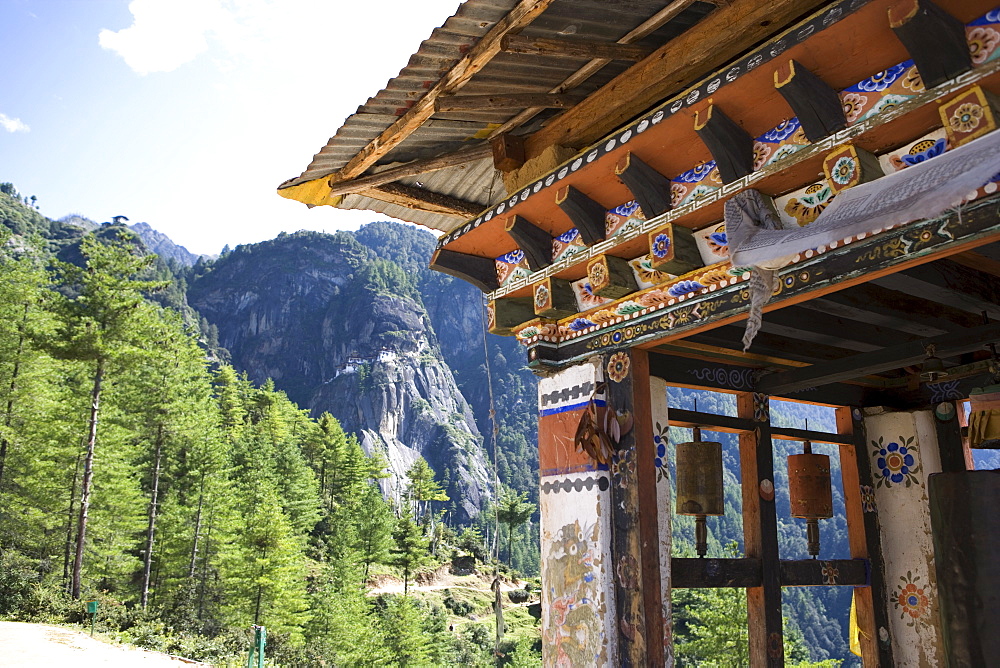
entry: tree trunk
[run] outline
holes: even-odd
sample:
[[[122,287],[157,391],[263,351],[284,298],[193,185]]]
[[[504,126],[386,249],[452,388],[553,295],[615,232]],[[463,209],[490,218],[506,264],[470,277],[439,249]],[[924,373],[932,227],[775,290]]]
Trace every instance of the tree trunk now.
[[[76,491],[76,487],[82,453],[78,453],[76,459],[70,492],[70,498],[67,516],[66,529],[66,535],[64,549],[63,578],[64,586],[69,585],[70,579],[70,555],[73,543],[73,520],[75,512]]]
[[[258,583],[255,603],[254,620],[254,625],[259,624],[259,618],[262,599],[263,586]],[[261,557],[262,564],[266,559],[267,551],[265,546],[262,552]],[[265,566],[261,565],[261,579],[263,579]]]
[[[202,514],[204,498],[204,491],[205,475],[203,471],[201,478],[198,503],[190,562],[189,561],[188,577],[189,581],[194,581],[195,576],[202,519]]]
[[[105,362],[104,358],[98,358],[94,378],[87,447],[81,491],[80,506],[77,533],[76,551],[73,566],[71,595],[73,599],[79,599],[81,591],[81,580],[84,550],[86,537],[93,470],[93,462],[96,445],[100,398],[105,368]]]
[[[198,600],[198,619],[202,621],[206,586],[208,575],[208,561],[210,556],[211,538],[211,534],[213,526],[214,516],[213,508],[210,507],[207,528],[204,554],[202,558],[202,571],[200,581]]]
[[[5,462],[9,446],[9,440],[8,436],[13,420],[14,400],[23,352],[25,336],[24,329],[27,319],[30,305],[25,304],[24,313],[19,331],[17,350],[11,375],[8,397],[4,422],[5,429],[3,434],[0,438],[0,493],[2,493]]]
[[[151,497],[149,509],[142,585],[140,606],[143,610],[147,609],[152,559],[155,536],[155,524],[157,515],[158,497],[158,490],[160,474],[162,445],[163,439],[163,427],[161,423],[157,428],[157,432],[151,486]]]

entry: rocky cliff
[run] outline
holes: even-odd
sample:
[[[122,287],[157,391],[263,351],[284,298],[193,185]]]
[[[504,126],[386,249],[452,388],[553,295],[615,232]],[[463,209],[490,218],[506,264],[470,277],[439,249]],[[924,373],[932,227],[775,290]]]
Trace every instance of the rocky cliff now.
[[[405,473],[419,455],[431,464],[452,500],[457,520],[466,521],[476,516],[490,492],[490,478],[473,414],[442,355],[414,278],[397,264],[378,258],[348,233],[328,234],[301,232],[251,246],[240,246],[192,277],[188,295],[191,305],[219,330],[219,343],[230,351],[234,365],[259,383],[269,377],[295,401],[315,414],[329,410],[348,431],[355,432],[368,452],[380,451],[386,456],[393,476],[386,481],[386,491],[394,492],[405,487]]]

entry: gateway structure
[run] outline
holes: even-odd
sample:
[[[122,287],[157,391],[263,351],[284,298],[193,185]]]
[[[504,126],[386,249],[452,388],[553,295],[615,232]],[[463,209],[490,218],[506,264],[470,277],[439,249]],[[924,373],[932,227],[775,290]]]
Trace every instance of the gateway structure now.
[[[349,118],[301,175],[280,185],[278,194],[313,205],[369,209],[442,231],[431,266],[478,286],[487,295],[489,330],[518,339],[539,376],[539,444],[542,528],[543,650],[546,665],[672,665],[670,600],[673,587],[746,587],[753,666],[782,665],[781,588],[820,585],[853,587],[861,651],[865,666],[989,665],[1000,653],[993,613],[1000,591],[1000,473],[974,470],[969,447],[996,445],[993,385],[999,370],[990,346],[1000,338],[1000,133],[995,133],[1000,89],[1000,9],[976,0],[718,0],[468,0],[421,47],[397,77]],[[670,555],[670,516],[714,514],[714,446],[697,438],[678,449],[676,491],[668,474],[670,425],[739,433],[745,555],[739,559],[680,558]],[[778,552],[772,439],[808,442],[789,468],[793,515],[807,519],[813,555],[820,553],[816,523],[829,515],[829,466],[808,443],[835,444],[840,459],[851,553],[823,559],[783,560]],[[769,397],[837,407],[837,433],[781,428],[769,420]],[[669,384],[737,394],[737,417],[667,407]],[[972,397],[971,426],[966,422],[965,399]]]

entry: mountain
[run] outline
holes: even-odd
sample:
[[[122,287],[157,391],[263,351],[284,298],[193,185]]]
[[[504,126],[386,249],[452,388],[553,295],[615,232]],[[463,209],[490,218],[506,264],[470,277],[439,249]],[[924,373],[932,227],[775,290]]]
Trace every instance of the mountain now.
[[[191,267],[196,263],[200,256],[190,252],[183,246],[177,245],[166,235],[152,228],[148,223],[139,222],[128,227],[139,236],[147,248],[165,261],[173,260],[186,267]]]
[[[396,493],[406,487],[406,473],[418,456],[424,457],[437,473],[451,499],[456,521],[466,522],[476,518],[492,492],[482,440],[472,412],[443,357],[414,278],[395,263],[380,259],[348,233],[328,234],[300,232],[250,246],[240,246],[212,263],[197,266],[189,284],[188,302],[218,330],[219,343],[229,351],[234,365],[258,383],[270,378],[294,401],[316,415],[329,410],[349,432],[357,433],[366,453],[380,452],[387,458],[391,477],[383,483],[387,492]]]

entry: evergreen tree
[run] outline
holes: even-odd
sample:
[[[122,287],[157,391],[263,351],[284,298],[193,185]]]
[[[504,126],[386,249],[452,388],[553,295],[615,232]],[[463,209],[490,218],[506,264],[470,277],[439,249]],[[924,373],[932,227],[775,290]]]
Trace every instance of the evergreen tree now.
[[[151,265],[152,257],[138,255],[132,242],[123,235],[115,240],[104,244],[92,235],[84,238],[79,249],[86,264],[82,267],[63,263],[60,269],[62,282],[76,292],[73,296],[58,301],[56,309],[58,324],[56,334],[47,341],[49,349],[58,356],[88,363],[92,370],[89,413],[87,422],[86,453],[84,458],[72,575],[71,591],[73,598],[79,598],[89,515],[102,392],[109,366],[133,347],[140,347],[147,342],[147,329],[153,309],[144,298],[144,293],[163,287],[162,283],[140,280],[139,276]]]
[[[390,510],[377,487],[370,484],[363,495],[357,517],[357,523],[355,548],[358,557],[364,565],[363,582],[367,582],[370,566],[374,563],[383,563],[388,559],[390,547],[392,543],[393,518]]]
[[[423,532],[414,520],[409,505],[404,504],[401,515],[398,519],[392,534],[394,544],[392,550],[392,563],[403,570],[404,578],[404,596],[408,594],[408,586],[410,575],[419,569],[428,559],[428,540],[424,537]]]
[[[496,503],[496,513],[498,521],[507,526],[508,535],[507,556],[507,564],[511,565],[511,554],[515,529],[529,520],[536,510],[535,505],[526,501],[526,494],[516,492],[509,487],[503,486],[501,490],[499,499]]]

